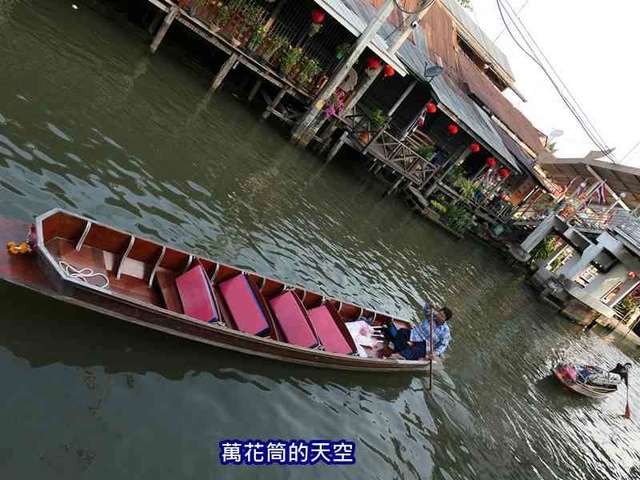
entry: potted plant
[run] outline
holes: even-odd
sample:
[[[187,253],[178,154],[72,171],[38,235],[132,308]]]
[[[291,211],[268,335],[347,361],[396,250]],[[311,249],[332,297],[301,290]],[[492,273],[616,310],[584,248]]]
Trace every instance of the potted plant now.
[[[424,145],[423,145],[418,148],[417,153],[423,158],[428,161],[432,156],[434,152],[434,148],[430,146]]]
[[[373,131],[377,131],[384,127],[388,119],[383,113],[381,109],[376,109],[373,113],[370,119],[370,123]]]
[[[452,204],[448,207],[446,212],[447,224],[451,229],[461,234],[463,234],[470,230],[473,225],[473,216],[461,205]]]
[[[469,202],[475,197],[476,191],[476,184],[472,181],[464,177],[459,177],[454,181],[454,185],[461,193],[461,195],[465,201]]]
[[[285,37],[278,35],[273,35],[266,38],[264,52],[263,57],[266,62],[270,62],[274,55],[288,43],[288,41]]]
[[[251,35],[247,44],[247,48],[254,53],[263,42],[265,38],[266,34],[265,27],[261,26],[256,28]]]
[[[186,8],[187,13],[192,17],[197,17],[200,10],[202,8],[206,5],[207,1],[208,0],[193,0]]]
[[[315,59],[308,57],[304,57],[300,62],[301,67],[297,75],[297,79],[303,86],[307,84],[317,76],[320,71],[320,66],[319,62]]]
[[[383,114],[381,109],[376,109],[369,118],[369,123],[368,130],[362,132],[360,136],[360,140],[364,143],[368,143],[370,138],[370,133],[377,132],[384,127],[387,121],[387,117]]]
[[[222,28],[227,26],[231,19],[231,11],[228,5],[219,5],[216,17],[213,22],[212,21],[210,25],[212,32],[217,33]]]
[[[302,47],[293,47],[289,46],[289,47],[283,54],[280,61],[280,66],[283,72],[286,76],[290,76],[294,68],[302,56],[303,52]]]
[[[335,55],[338,60],[341,60],[346,57],[349,53],[351,49],[351,45],[348,43],[341,43],[336,49],[336,53]]]

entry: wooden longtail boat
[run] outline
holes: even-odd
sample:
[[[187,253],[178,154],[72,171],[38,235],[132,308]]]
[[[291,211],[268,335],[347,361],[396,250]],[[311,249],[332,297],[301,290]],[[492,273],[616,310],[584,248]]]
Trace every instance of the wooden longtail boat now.
[[[602,398],[617,391],[617,387],[621,382],[621,377],[616,374],[610,373],[598,367],[590,366],[567,364],[560,364],[551,370],[558,380],[566,387],[576,393],[593,398]]]
[[[0,237],[5,243],[22,240],[31,227],[31,243],[36,251],[25,254],[0,254],[0,278],[66,302],[130,322],[184,338],[257,356],[318,367],[360,371],[426,371],[431,365],[430,360],[410,361],[382,358],[384,341],[364,349],[366,357],[357,354],[359,349],[348,329],[349,322],[365,319],[372,325],[381,325],[390,320],[399,328],[410,327],[411,322],[353,304],[325,297],[317,293],[148,240],[64,211],[56,209],[36,217],[35,228],[24,222],[0,218]]]

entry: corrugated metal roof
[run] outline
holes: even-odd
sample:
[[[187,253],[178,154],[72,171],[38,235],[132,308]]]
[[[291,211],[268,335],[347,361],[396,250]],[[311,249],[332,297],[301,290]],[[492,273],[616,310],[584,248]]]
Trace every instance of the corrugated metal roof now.
[[[456,0],[440,0],[443,5],[447,8],[456,19],[482,46],[488,54],[504,71],[510,75],[511,79],[515,78],[512,70],[506,56],[488,37],[484,32],[471,18],[464,10]]]
[[[313,0],[353,34],[358,36],[364,31],[368,24],[377,14],[376,8],[368,2],[360,0]],[[399,75],[404,76],[408,73],[397,55],[388,53],[389,46],[383,37],[378,33],[369,47],[386,63],[391,64]]]
[[[414,75],[429,83],[433,89],[439,101],[470,135],[477,137],[480,142],[497,157],[505,161],[519,173],[521,170],[516,160],[504,144],[501,137],[496,130],[490,117],[466,95],[447,79],[446,74],[433,78],[425,77],[424,72],[426,66],[435,65],[429,54],[410,42],[405,42],[398,53],[401,58]],[[420,36],[424,38],[424,35],[415,35]]]

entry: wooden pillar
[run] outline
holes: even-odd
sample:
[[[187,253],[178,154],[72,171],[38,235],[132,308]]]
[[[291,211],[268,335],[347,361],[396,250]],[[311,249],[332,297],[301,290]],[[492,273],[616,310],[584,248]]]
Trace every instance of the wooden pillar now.
[[[272,27],[275,21],[279,15],[283,8],[287,0],[280,0],[279,2],[274,9],[272,13],[263,27],[265,32],[268,32]]]
[[[150,52],[155,53],[168,30],[171,25],[180,12],[179,7],[175,5],[171,7],[171,8],[165,18],[163,23],[159,29],[150,46]]]
[[[222,66],[213,81],[210,89],[215,92],[220,86],[232,68],[234,68],[238,62],[239,55],[234,52],[229,57]]]
[[[317,119],[320,114],[325,103],[330,97],[338,86],[343,82],[349,72],[360,56],[373,40],[378,31],[394,8],[395,4],[393,0],[386,0],[383,6],[377,11],[377,15],[370,22],[358,38],[348,57],[337,70],[333,76],[325,85],[312,102],[308,110],[298,122],[292,133],[292,139],[297,143],[303,146],[308,145],[309,141],[314,137],[320,126],[317,123]]]
[[[397,110],[404,101],[415,87],[417,83],[417,80],[413,80],[396,102],[390,109],[387,114],[387,117],[391,117]]]
[[[261,118],[265,119],[269,117],[271,113],[271,110],[276,108],[287,92],[286,88],[282,88],[278,93],[274,99],[267,107],[263,113]]]
[[[258,78],[258,79],[251,90],[247,99],[248,102],[252,102],[255,97],[259,91],[261,87],[263,82],[262,78]]]
[[[345,131],[339,138],[335,143],[333,147],[329,152],[327,155],[327,162],[330,162],[335,156],[337,154],[344,144],[347,136],[348,136],[348,132]]]

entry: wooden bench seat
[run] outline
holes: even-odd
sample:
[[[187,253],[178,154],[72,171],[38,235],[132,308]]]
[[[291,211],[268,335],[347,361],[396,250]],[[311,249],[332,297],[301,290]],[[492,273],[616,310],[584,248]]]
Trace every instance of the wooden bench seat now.
[[[209,323],[215,322],[219,320],[219,311],[217,307],[213,292],[206,273],[202,265],[197,265],[185,273],[177,277],[175,281],[184,314],[193,318]]]
[[[326,351],[344,354],[352,354],[356,352],[357,348],[344,323],[341,329],[339,322],[341,321],[334,308],[327,304],[325,304],[308,310],[309,317]]]
[[[309,319],[306,311],[302,304],[293,291],[287,291],[268,301],[273,311],[276,320],[280,327],[285,340],[289,343],[308,348],[315,348],[322,345]]]
[[[266,336],[270,334],[271,330],[268,315],[264,310],[257,292],[253,289],[250,281],[245,274],[240,274],[219,284],[219,292],[226,306],[234,327],[240,331],[258,336]]]

